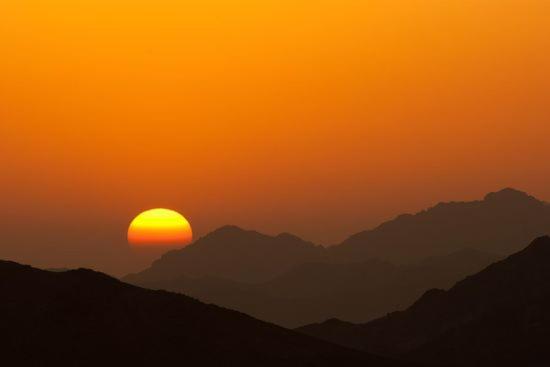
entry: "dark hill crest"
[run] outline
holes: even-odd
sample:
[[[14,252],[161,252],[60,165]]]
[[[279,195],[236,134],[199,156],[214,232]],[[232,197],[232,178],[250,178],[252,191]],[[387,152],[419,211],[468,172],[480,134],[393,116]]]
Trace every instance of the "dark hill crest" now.
[[[550,364],[550,352],[547,347],[547,339],[550,334],[550,257],[550,237],[542,235],[523,250],[489,266],[480,272],[464,279],[447,291],[435,289],[427,292],[416,302],[404,311],[392,313],[384,317],[362,325],[330,324],[316,324],[299,329],[306,333],[348,346],[386,355],[398,356],[431,366],[544,366]]]
[[[489,202],[505,202],[509,203],[513,202],[518,203],[533,203],[544,204],[544,202],[540,201],[534,197],[525,192],[511,188],[506,188],[499,191],[489,193],[484,197],[484,201]]]
[[[293,367],[310,366],[314,367],[347,366],[395,367],[407,365],[395,361],[351,350],[298,334],[289,330],[256,320],[241,313],[202,303],[189,297],[162,291],[152,291],[126,284],[108,276],[88,269],[80,269],[63,272],[51,272],[0,260],[0,313],[2,317],[0,340],[3,363],[16,366],[128,366],[170,366],[184,364],[196,366],[244,366]]]

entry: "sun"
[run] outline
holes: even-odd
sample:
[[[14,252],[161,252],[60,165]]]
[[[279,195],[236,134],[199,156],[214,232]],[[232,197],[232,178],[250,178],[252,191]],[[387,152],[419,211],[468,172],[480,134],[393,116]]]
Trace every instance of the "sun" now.
[[[188,245],[192,240],[192,230],[190,225],[186,218],[174,210],[159,208],[148,210],[143,212],[133,219],[128,229],[128,242],[134,246],[174,246],[178,245],[183,246]]]

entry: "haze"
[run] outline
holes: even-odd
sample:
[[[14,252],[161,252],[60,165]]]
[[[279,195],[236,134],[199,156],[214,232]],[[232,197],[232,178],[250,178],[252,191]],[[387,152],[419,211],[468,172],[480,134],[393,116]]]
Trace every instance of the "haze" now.
[[[129,250],[125,237],[129,221],[142,210],[157,207],[175,208],[189,219],[197,236],[228,223],[272,233],[290,232],[322,244],[329,245],[402,212],[411,212],[443,200],[469,200],[505,186],[517,187],[545,200],[550,197],[548,184],[550,59],[550,3],[545,0],[522,0],[266,1],[231,1],[22,0],[0,4],[0,161],[2,172],[0,195],[2,205],[0,257],[40,266],[85,266],[122,274],[144,265]]]

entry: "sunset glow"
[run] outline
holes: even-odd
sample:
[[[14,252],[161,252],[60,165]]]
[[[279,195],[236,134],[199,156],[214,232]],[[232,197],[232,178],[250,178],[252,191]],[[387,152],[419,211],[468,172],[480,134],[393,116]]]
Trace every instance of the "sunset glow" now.
[[[146,211],[140,214],[132,221],[128,230],[128,240],[130,244],[137,246],[174,245],[186,245],[190,243],[192,239],[192,231],[189,222],[180,214],[172,210],[159,208]]]
[[[0,196],[6,217],[0,223],[0,229],[5,237],[0,256],[33,264],[51,251],[44,243],[58,243],[60,261],[122,273],[138,269],[124,235],[132,216],[155,206],[185,207],[185,215],[193,218],[193,232],[196,238],[228,222],[267,233],[291,232],[323,246],[341,242],[353,233],[372,228],[400,213],[418,211],[445,200],[473,200],[503,187],[515,187],[541,198],[550,198],[547,139],[550,134],[550,0],[527,0],[259,1],[16,0],[0,2],[0,90],[0,151],[2,174]],[[29,230],[29,218],[40,218],[34,230]]]

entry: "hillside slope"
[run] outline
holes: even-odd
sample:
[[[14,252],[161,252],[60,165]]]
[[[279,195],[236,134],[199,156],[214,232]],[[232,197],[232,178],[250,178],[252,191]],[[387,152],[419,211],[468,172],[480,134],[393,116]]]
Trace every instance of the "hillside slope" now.
[[[82,269],[59,273],[40,270],[10,262],[0,262],[0,314],[2,318],[0,325],[0,349],[3,363],[24,366],[45,366],[149,365],[164,366],[178,364],[204,366],[399,366],[401,364],[320,341],[252,318],[243,314],[203,303],[188,297],[163,291],[151,291],[126,284],[100,273]]]
[[[301,332],[354,348],[390,356],[396,356],[431,365],[462,366],[542,366],[550,365],[550,351],[547,344],[550,339],[550,255],[550,237],[540,237],[525,249],[458,283],[448,291],[434,289],[428,292],[408,309],[362,325],[356,325],[334,320],[301,328]]]
[[[496,254],[509,255],[520,250],[519,244],[527,243],[533,239],[550,233],[550,205],[527,194],[513,189],[506,189],[487,194],[483,200],[467,202],[456,202],[442,203],[413,215],[409,214],[402,215],[375,228],[355,234],[340,244],[329,248],[331,257],[343,261],[355,261],[375,258],[396,263],[409,263],[418,261],[431,256],[442,256],[466,248],[470,248]]]

